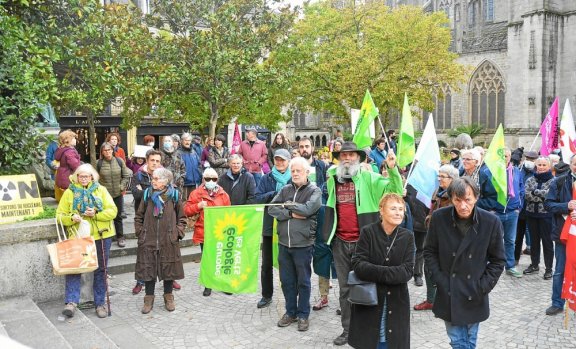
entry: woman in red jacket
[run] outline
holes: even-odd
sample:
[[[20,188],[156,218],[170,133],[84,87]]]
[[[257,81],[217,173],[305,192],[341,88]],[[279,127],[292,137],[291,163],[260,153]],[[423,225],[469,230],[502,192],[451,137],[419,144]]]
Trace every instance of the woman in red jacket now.
[[[229,195],[217,184],[218,179],[218,175],[215,170],[211,168],[207,168],[203,174],[203,180],[201,185],[191,193],[185,205],[184,210],[186,217],[197,216],[194,226],[193,242],[200,245],[202,252],[204,241],[204,207],[221,206],[231,206]],[[203,296],[211,296],[211,289],[205,288],[203,292]]]

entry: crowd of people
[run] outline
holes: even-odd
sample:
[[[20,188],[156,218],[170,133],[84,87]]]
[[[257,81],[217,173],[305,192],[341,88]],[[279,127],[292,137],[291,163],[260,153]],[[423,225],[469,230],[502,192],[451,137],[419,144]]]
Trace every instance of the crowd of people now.
[[[499,203],[490,170],[483,161],[484,148],[478,147],[450,150],[449,157],[438,171],[439,186],[429,207],[420,200],[417,190],[405,182],[410,168],[398,168],[394,130],[375,140],[372,148],[358,149],[355,143],[336,137],[330,144],[330,151],[316,152],[313,141],[305,136],[292,144],[281,132],[274,137],[270,146],[260,139],[256,129],[246,129],[246,138],[235,153],[225,145],[226,139],[221,135],[204,140],[188,133],[164,136],[157,151],[153,136],[145,136],[146,153],[141,151],[128,158],[119,146],[121,136],[111,133],[102,145],[97,167],[81,163],[75,144],[75,134],[69,130],[61,132],[58,147],[52,149],[53,159],[45,160],[55,172],[55,188],[63,224],[69,226],[88,220],[97,243],[100,266],[94,273],[94,300],[98,317],[104,317],[105,270],[112,239],[122,248],[125,244],[122,225],[123,195],[129,189],[133,194],[135,206],[135,231],[138,241],[134,294],[145,291],[142,313],[146,314],[153,310],[155,282],[163,280],[165,309],[172,312],[176,307],[172,293],[184,275],[178,240],[183,238],[186,225],[193,231],[193,242],[204,248],[204,207],[266,204],[262,227],[261,298],[255,305],[263,309],[273,302],[273,226],[277,220],[279,274],[286,311],[276,325],[285,328],[296,322],[299,331],[308,331],[311,311],[320,311],[327,306],[331,279],[337,279],[339,287],[338,313],[341,317],[342,332],[332,342],[337,345],[349,344],[356,348],[410,348],[410,311],[433,311],[435,316],[443,320],[452,348],[472,348],[476,346],[479,324],[489,317],[489,294],[503,273],[513,278],[540,275],[540,254],[544,260],[543,280],[551,280],[552,303],[544,312],[553,315],[563,312],[564,302],[561,296],[566,250],[559,238],[566,214],[576,220],[576,201],[571,198],[576,174],[576,157],[562,160],[556,154],[546,157],[531,151],[506,149],[507,196],[506,205]],[[378,306],[351,303],[348,276],[353,271],[362,281],[376,283]],[[73,316],[79,300],[80,275],[68,275],[63,315]],[[407,288],[411,279],[417,287],[426,285],[426,300],[411,306]],[[317,304],[310,305],[312,272],[318,275],[320,296]],[[521,253],[530,254],[531,264],[524,270],[517,270]],[[213,290],[205,288],[202,296],[210,296]]]

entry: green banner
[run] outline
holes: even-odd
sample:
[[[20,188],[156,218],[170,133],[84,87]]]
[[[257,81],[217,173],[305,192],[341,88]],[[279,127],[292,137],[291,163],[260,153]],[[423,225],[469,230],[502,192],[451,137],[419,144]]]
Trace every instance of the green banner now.
[[[244,205],[242,206],[208,207],[204,208],[205,237],[200,270],[199,282],[206,287],[225,292],[234,293],[256,293],[259,281],[259,261],[264,205]]]

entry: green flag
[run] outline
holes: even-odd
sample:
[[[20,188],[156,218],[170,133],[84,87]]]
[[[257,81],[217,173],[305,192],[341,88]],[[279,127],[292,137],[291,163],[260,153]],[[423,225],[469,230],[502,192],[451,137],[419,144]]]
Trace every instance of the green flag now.
[[[378,115],[378,112],[370,94],[369,90],[367,90],[361,107],[360,114],[354,133],[353,141],[357,146],[360,149],[366,148],[371,146],[373,141],[371,137],[369,132],[370,126]]]
[[[415,155],[415,148],[414,133],[412,117],[408,100],[407,94],[405,93],[404,103],[402,111],[402,115],[399,134],[397,161],[400,168],[402,168],[413,162]]]
[[[264,205],[244,205],[242,206],[208,207],[204,209],[205,238],[202,256],[199,282],[206,287],[225,292],[236,293],[256,293],[259,281],[259,261]]]
[[[506,207],[507,201],[507,179],[505,153],[505,144],[502,124],[500,124],[492,140],[485,156],[484,161],[492,175],[492,183],[497,193],[497,200],[502,206]]]

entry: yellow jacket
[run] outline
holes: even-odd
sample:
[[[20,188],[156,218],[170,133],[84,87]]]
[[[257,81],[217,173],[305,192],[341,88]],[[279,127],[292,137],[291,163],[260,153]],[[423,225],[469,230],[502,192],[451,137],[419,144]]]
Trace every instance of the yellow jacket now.
[[[81,216],[90,223],[91,229],[91,235],[96,241],[102,238],[107,238],[115,236],[115,231],[113,221],[117,214],[117,208],[111,196],[105,187],[101,185],[94,191],[94,196],[100,198],[103,204],[103,210],[96,213],[94,217]],[[66,189],[61,199],[56,212],[57,217],[61,217],[64,226],[79,226],[79,224],[72,221],[72,214],[82,214],[72,209],[73,201],[73,193],[71,189]],[[103,231],[103,236],[100,236],[99,231]],[[71,183],[71,185],[79,185],[77,184]]]

